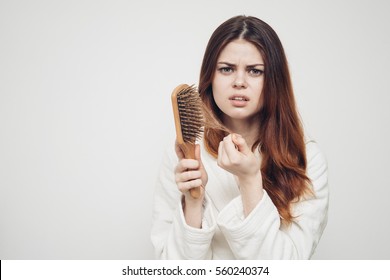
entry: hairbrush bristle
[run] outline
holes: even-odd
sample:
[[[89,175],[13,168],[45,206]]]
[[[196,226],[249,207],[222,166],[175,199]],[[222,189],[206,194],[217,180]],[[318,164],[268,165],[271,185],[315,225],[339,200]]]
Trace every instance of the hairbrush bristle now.
[[[179,112],[181,128],[183,138],[184,142],[189,143],[195,143],[196,139],[199,139],[202,133],[204,123],[202,111],[202,102],[196,88],[193,84],[192,86],[185,87],[177,93],[177,100]]]

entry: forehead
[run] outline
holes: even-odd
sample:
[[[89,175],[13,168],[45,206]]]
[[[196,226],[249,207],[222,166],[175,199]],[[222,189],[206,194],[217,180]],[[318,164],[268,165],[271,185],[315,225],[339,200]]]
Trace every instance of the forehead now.
[[[237,60],[239,61],[244,60],[248,60],[252,63],[263,63],[263,59],[260,52],[254,44],[243,39],[237,39],[227,44],[222,50],[219,56],[218,61],[233,60]],[[234,61],[228,61],[231,62],[236,62]]]

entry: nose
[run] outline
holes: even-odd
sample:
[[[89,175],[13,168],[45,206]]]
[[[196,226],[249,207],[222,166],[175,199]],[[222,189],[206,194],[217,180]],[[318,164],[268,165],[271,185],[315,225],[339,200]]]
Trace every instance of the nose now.
[[[233,84],[233,88],[246,88],[247,86],[247,84],[245,78],[245,73],[240,73],[238,70],[234,78]]]

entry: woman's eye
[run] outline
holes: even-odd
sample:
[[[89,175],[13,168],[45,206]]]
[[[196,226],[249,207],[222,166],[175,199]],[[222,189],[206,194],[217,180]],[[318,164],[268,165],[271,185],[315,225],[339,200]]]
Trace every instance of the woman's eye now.
[[[249,73],[254,76],[259,76],[263,74],[264,72],[264,71],[259,69],[253,68],[249,70]]]
[[[225,74],[233,72],[233,69],[230,67],[221,67],[220,69],[219,67],[219,71],[222,73],[226,73]]]

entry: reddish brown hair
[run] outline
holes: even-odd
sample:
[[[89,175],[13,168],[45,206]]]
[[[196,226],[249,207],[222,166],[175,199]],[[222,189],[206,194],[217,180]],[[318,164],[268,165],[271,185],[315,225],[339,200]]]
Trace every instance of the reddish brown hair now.
[[[296,107],[287,61],[282,44],[274,30],[266,23],[255,17],[238,16],[228,20],[219,26],[212,35],[206,48],[201,68],[199,86],[199,92],[207,111],[204,133],[204,140],[207,151],[217,158],[219,142],[227,135],[227,130],[223,128],[221,116],[222,113],[214,101],[212,90],[212,81],[216,70],[217,60],[221,52],[227,44],[236,39],[243,39],[255,45],[262,55],[264,62],[264,81],[262,94],[263,104],[258,116],[261,125],[257,140],[251,149],[259,148],[262,155],[262,163],[261,170],[263,181],[263,186],[277,208],[281,217],[286,222],[290,224],[293,218],[291,211],[291,204],[306,193],[310,193],[310,181],[306,175],[306,154],[303,130]],[[215,121],[219,122],[220,126],[214,125]]]

